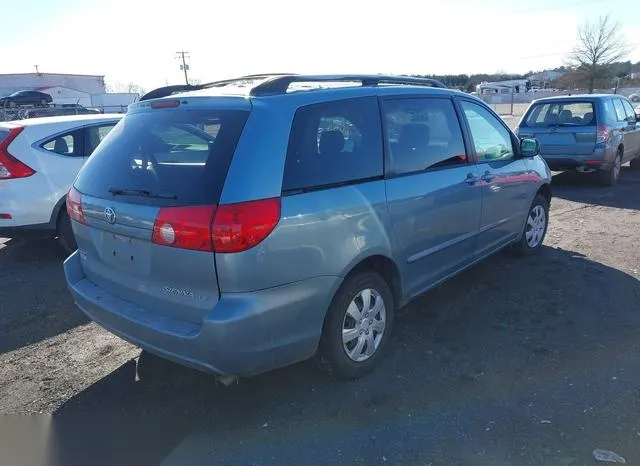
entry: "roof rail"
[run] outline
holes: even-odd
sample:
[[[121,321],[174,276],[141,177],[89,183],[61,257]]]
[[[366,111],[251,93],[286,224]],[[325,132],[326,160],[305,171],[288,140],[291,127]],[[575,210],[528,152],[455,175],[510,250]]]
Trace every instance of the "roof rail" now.
[[[266,74],[256,74],[196,85],[175,85],[158,88],[147,93],[138,100],[142,101],[169,96],[175,93],[194,91],[210,88],[226,86],[251,81],[261,81],[250,89],[249,96],[266,96],[286,93],[290,85],[297,82],[360,82],[362,86],[375,86],[382,84],[412,85],[447,88],[442,82],[434,79],[403,76],[377,75],[364,75],[360,74],[348,75],[305,75],[281,73],[270,73]]]
[[[235,78],[194,85],[188,84],[167,86],[155,89],[143,95],[139,100],[140,101],[149,100],[169,96],[176,93],[194,91],[215,87],[221,87],[246,81],[261,80],[265,80],[276,77],[285,76],[291,76],[294,74],[288,73],[266,73],[264,74],[259,74],[247,75]]]
[[[441,88],[447,88],[442,82],[434,79],[403,76],[379,75],[366,75],[357,74],[353,75],[285,75],[268,78],[253,88],[250,92],[250,96],[262,96],[286,93],[290,84],[298,82],[361,82],[361,86],[376,86],[379,84],[388,84],[411,85],[425,86]]]

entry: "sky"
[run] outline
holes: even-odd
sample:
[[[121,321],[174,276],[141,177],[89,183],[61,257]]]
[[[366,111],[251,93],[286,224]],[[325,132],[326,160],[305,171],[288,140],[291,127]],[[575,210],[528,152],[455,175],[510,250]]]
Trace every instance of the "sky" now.
[[[34,72],[36,64],[41,72],[92,74],[104,75],[107,84],[134,83],[146,89],[185,82],[175,52],[188,50],[189,78],[205,82],[247,74],[275,72],[328,73],[466,74],[503,72],[522,73],[561,66],[575,43],[579,23],[607,14],[621,23],[621,32],[631,49],[628,60],[640,62],[640,2],[633,0],[379,0],[324,0],[320,2],[281,0],[182,0],[154,0],[0,0],[3,24],[0,30],[0,73]]]

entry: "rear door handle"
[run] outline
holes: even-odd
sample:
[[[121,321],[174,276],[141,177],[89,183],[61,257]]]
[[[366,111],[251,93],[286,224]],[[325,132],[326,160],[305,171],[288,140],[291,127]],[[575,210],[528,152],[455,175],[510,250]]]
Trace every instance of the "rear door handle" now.
[[[480,179],[471,173],[468,173],[464,181],[467,184],[472,186],[476,184],[479,180]]]
[[[481,178],[483,181],[488,182],[492,182],[495,177],[488,171],[486,171]]]

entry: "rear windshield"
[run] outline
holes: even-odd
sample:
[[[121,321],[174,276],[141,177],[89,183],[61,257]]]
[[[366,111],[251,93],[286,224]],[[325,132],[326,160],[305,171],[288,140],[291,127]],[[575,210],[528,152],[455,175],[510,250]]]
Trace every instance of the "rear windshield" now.
[[[249,113],[245,110],[152,110],[147,112],[126,115],[103,140],[81,171],[75,183],[76,190],[88,195],[103,198],[122,197],[126,202],[156,205],[188,205],[217,204],[231,159]]]
[[[532,106],[524,122],[524,126],[533,127],[556,126],[556,125],[567,126],[582,126],[595,125],[595,115],[593,103],[584,101],[574,101],[572,102],[552,102],[536,104]]]

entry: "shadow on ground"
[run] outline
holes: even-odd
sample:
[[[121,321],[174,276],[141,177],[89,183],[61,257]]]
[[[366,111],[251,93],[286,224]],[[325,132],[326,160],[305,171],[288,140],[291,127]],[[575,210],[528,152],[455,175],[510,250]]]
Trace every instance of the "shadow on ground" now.
[[[623,167],[618,184],[613,188],[599,186],[595,174],[582,174],[575,171],[569,171],[557,174],[553,177],[552,186],[554,197],[581,203],[611,207],[629,209],[640,210],[640,197],[636,195],[640,185],[640,170],[633,170],[628,167]]]
[[[135,455],[135,464],[188,464],[332,464],[360,459],[366,463],[413,464],[572,464],[566,457],[585,465],[595,444],[625,451],[633,441],[635,458],[628,452],[627,461],[638,460],[636,425],[640,396],[637,389],[621,392],[610,384],[611,374],[626,363],[638,364],[640,282],[633,277],[570,251],[545,247],[537,257],[515,259],[505,252],[448,282],[404,309],[398,319],[390,354],[374,374],[353,382],[332,381],[308,362],[244,380],[227,388],[215,384],[213,377],[167,363],[155,364],[148,382],[136,381],[136,363],[131,361],[68,401],[55,414],[55,444],[61,464],[128,464]],[[585,406],[602,416],[594,423],[583,420]],[[635,369],[625,375],[637,378]]]
[[[88,321],[74,306],[65,282],[62,264],[66,255],[55,241],[28,241],[17,239],[10,239],[0,245],[0,316],[0,354],[5,353],[29,345],[65,332]]]

